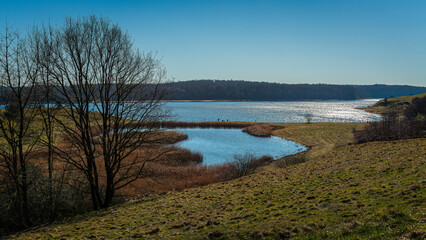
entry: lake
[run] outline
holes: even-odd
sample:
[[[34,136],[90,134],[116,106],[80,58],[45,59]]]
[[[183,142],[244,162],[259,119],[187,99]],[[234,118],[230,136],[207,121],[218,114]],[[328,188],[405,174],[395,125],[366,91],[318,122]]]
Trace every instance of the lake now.
[[[170,110],[173,116],[171,120],[190,122],[219,121],[267,122],[305,122],[304,116],[308,114],[313,114],[312,122],[361,122],[376,121],[381,119],[380,115],[369,113],[358,108],[370,106],[377,102],[380,99],[367,99],[365,100],[343,101],[301,101],[253,102],[167,102],[166,105]]]
[[[252,136],[244,132],[240,129],[199,129],[201,128],[191,129],[179,128],[174,130],[184,133],[188,135],[188,139],[176,144],[178,146],[189,149],[193,152],[200,152],[203,156],[203,165],[207,165],[218,164],[233,160],[233,156],[236,154],[244,155],[246,152],[250,152],[259,157],[265,155],[271,156],[275,159],[300,152],[305,151],[307,148],[294,142],[273,136],[269,138],[261,138]]]

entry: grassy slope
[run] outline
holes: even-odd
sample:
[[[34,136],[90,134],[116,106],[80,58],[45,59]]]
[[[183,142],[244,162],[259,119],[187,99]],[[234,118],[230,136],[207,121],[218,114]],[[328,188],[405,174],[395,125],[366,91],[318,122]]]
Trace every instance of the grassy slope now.
[[[415,237],[425,233],[425,213],[426,139],[416,139],[388,142],[376,142],[359,145],[344,145],[351,141],[350,131],[354,127],[358,128],[363,124],[340,124],[328,123],[300,124],[286,124],[286,128],[275,132],[279,136],[291,139],[312,147],[308,155],[311,161],[281,169],[269,168],[263,172],[231,181],[164,195],[114,207],[108,210],[94,213],[72,219],[62,224],[52,225],[13,237],[24,239],[41,238],[90,238],[94,237],[113,238],[214,238],[294,237],[303,238],[387,239],[402,236]]]
[[[419,97],[425,97],[426,93],[421,94],[417,95],[404,96],[392,98],[387,99],[387,104],[384,104],[385,100],[383,99],[378,102],[375,104],[369,107],[365,108],[366,111],[372,112],[380,114],[391,112],[401,112],[411,103],[414,98]]]
[[[353,137],[352,130],[355,129],[357,130],[362,128],[366,124],[362,123],[314,123],[310,124],[292,123],[283,124],[284,128],[274,132],[274,135],[279,137],[288,139],[294,141],[311,148],[311,150],[307,152],[308,160],[323,154],[338,146],[346,145],[353,142]]]

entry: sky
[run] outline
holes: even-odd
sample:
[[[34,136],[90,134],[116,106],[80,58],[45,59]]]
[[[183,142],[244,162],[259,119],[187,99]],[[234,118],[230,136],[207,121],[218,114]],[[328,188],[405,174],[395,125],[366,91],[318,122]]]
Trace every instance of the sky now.
[[[0,0],[0,28],[2,32],[6,23],[23,33],[33,26],[43,24],[62,25],[66,17],[81,17],[91,15],[101,16],[111,20],[132,36],[135,47],[144,52],[154,52],[166,68],[170,78],[179,81],[199,79],[239,80],[290,83],[367,84],[389,84],[426,86],[426,0],[418,0],[255,0],[127,0],[113,1],[109,0],[85,1],[81,0],[71,1],[66,0],[42,1]]]

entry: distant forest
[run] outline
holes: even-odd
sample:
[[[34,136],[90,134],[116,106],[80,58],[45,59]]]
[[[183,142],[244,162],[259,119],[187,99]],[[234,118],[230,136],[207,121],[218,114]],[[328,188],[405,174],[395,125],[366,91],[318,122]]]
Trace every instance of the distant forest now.
[[[227,80],[194,80],[188,81],[170,83],[164,84],[168,89],[167,100],[249,100],[258,101],[265,100],[269,101],[292,100],[350,100],[370,98],[385,98],[418,94],[426,92],[426,87],[421,87],[402,85],[342,85],[320,84],[286,84],[280,83],[258,82]]]
[[[135,91],[135,93],[128,97],[131,100],[143,100],[144,93],[157,91],[166,89],[165,100],[217,100],[246,101],[270,101],[315,100],[351,100],[373,98],[388,98],[401,96],[414,95],[426,92],[426,87],[420,87],[404,85],[385,85],[381,84],[371,85],[342,85],[320,84],[290,84],[262,82],[238,81],[234,80],[193,80],[187,81],[168,83],[157,85],[147,84],[143,86],[139,86],[140,89]],[[0,105],[10,101],[8,92],[8,88],[0,86]],[[52,95],[58,94],[56,88],[52,88]],[[93,87],[97,90],[97,85]]]

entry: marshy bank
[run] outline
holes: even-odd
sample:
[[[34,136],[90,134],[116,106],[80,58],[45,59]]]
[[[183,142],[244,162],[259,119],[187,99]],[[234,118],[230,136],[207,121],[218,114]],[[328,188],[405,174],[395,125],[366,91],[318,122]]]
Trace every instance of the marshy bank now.
[[[172,144],[158,161],[146,163],[146,175],[129,186],[124,195],[129,195],[127,199],[189,188],[232,179],[241,176],[241,172],[252,173],[259,167],[270,163],[275,159],[306,150],[305,147],[293,142],[273,136],[267,137],[256,137],[243,132],[241,127],[246,125],[257,126],[252,123],[186,123],[168,122],[164,124],[158,124],[157,126],[177,127],[167,129],[155,133],[163,143]],[[282,126],[272,126],[262,123],[261,128],[267,128],[271,134],[273,129],[282,129]],[[171,139],[179,139],[176,143]],[[244,161],[245,166],[241,166]]]

